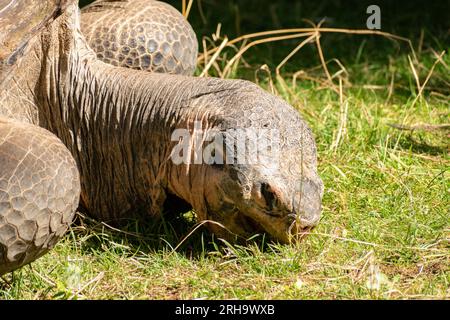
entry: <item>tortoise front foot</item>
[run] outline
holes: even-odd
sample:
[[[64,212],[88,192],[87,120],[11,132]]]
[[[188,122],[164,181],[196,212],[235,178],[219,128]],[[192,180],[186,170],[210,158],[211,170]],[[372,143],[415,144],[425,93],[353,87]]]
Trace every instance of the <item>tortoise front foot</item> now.
[[[62,142],[55,136],[46,130],[30,124],[15,122],[0,118],[0,275],[14,270],[33,261],[44,254],[55,245],[58,240],[63,236],[72,220],[79,202],[80,188],[79,176],[74,159]]]

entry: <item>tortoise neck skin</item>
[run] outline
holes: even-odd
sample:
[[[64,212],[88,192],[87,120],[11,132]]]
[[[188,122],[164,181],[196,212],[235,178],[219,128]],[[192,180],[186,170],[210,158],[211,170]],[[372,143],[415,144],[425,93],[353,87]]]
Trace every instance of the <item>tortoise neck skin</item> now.
[[[23,0],[19,1],[13,0],[0,0],[0,85],[9,72],[9,70],[24,53],[28,43],[39,31],[44,26],[50,23],[62,13],[70,3],[70,0],[42,0],[38,1],[32,0]]]
[[[191,128],[196,118],[211,123],[208,118],[220,116],[211,105],[203,103],[192,103],[218,91],[223,96],[242,87],[239,82],[224,81],[220,83],[214,79],[199,79],[195,83],[189,77],[142,72],[110,66],[98,60],[79,31],[79,14],[77,6],[69,6],[63,14],[47,24],[43,30],[28,42],[23,56],[0,87],[0,115],[41,126],[57,135],[72,153],[79,167],[82,187],[81,204],[88,212],[105,221],[117,221],[128,216],[131,210],[141,210],[156,214],[161,213],[167,192],[171,193],[191,204],[203,204],[203,184],[199,183],[205,173],[205,166],[191,165],[189,172],[184,165],[174,166],[170,158],[171,152],[176,143],[171,141],[171,133],[178,128]]]
[[[0,0],[0,88],[4,89],[0,91],[0,114],[19,121],[36,123],[37,112],[34,100],[34,86],[40,73],[39,67],[40,63],[39,58],[35,53],[36,43],[40,30],[54,21],[68,5],[70,1],[62,0],[43,0],[37,2],[33,0]]]
[[[316,224],[319,219],[323,185],[317,173],[316,151],[313,135],[296,110],[283,101],[247,81],[191,77],[149,73],[110,66],[99,61],[81,34],[79,26],[79,8],[71,3],[60,16],[50,23],[36,36],[30,40],[23,57],[18,63],[7,80],[0,84],[0,115],[39,125],[56,134],[73,154],[79,168],[82,188],[81,204],[89,214],[104,221],[115,222],[131,216],[131,212],[141,210],[156,215],[161,213],[167,194],[173,194],[190,204],[196,211],[200,220],[209,219],[224,225],[233,233],[247,236],[263,230],[281,242],[289,241],[291,231],[302,230]],[[278,167],[251,164],[215,166],[203,164],[175,165],[170,156],[177,142],[170,140],[175,129],[185,128],[193,131],[195,120],[199,120],[207,127],[223,130],[239,128],[262,129],[275,129],[280,131],[280,162]],[[215,224],[209,227],[219,235],[227,237],[228,233]]]

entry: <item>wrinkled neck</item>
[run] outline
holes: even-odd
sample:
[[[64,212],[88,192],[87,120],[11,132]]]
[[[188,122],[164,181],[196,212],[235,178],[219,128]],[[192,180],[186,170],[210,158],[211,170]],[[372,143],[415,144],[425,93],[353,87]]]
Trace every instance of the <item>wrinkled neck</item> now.
[[[73,53],[92,55],[91,50],[81,50],[83,45],[82,37],[79,30],[79,16],[78,7],[74,2],[64,1],[54,8],[53,4],[47,7],[40,13],[43,19],[30,20],[28,24],[18,24],[13,26],[11,30],[4,30],[8,39],[4,48],[0,49],[0,115],[22,121],[39,125],[39,92],[53,90],[55,86],[60,84],[53,83],[49,86],[45,87],[42,78],[57,78],[64,70]],[[20,6],[14,9],[19,10],[19,18],[27,17],[27,10],[20,10]],[[7,60],[2,53],[14,50]],[[8,45],[14,44],[18,45],[17,40],[20,40],[20,46],[16,48],[9,48]],[[60,8],[64,8],[64,13],[60,14]],[[32,24],[41,21],[38,25]],[[5,42],[0,39],[1,44]]]
[[[81,173],[83,205],[91,212],[105,220],[117,220],[134,210],[143,210],[155,213],[162,208],[166,191],[174,194],[192,204],[196,201],[191,194],[198,194],[200,170],[191,170],[187,178],[183,169],[172,164],[170,155],[175,143],[171,138],[172,132],[178,128],[191,128],[196,118],[212,124],[217,114],[213,106],[200,102],[202,96],[212,94],[218,87],[209,85],[210,81],[180,76],[147,73],[114,67],[103,63],[91,56],[81,56],[75,53],[68,59],[63,59],[44,67],[48,71],[40,79],[40,86],[48,89],[38,94],[40,112],[39,117],[40,124],[53,132],[68,146],[77,162]]]
[[[78,28],[78,15],[68,11],[56,20],[34,40],[32,51],[23,58],[23,63],[30,63],[32,72],[28,75],[24,67],[17,91],[29,90],[26,94],[18,93],[25,100],[30,101],[28,108],[22,113],[33,116],[32,121],[56,134],[69,149],[77,162],[81,177],[83,206],[94,215],[105,220],[117,220],[134,210],[141,209],[157,213],[162,207],[166,192],[172,193],[196,207],[202,202],[204,190],[205,165],[190,166],[189,171],[183,166],[173,165],[170,155],[176,142],[171,140],[172,132],[179,128],[191,130],[196,119],[213,126],[223,118],[225,106],[237,103],[237,97],[231,92],[243,89],[241,83],[221,80],[148,73],[110,66],[97,60],[95,54],[87,45]]]
[[[2,83],[0,85],[0,115],[9,118],[19,121],[38,124],[38,110],[35,97],[35,90],[41,71],[41,62],[34,51],[37,46],[32,44],[30,52],[13,66],[10,67],[8,74],[4,76]],[[34,39],[30,42],[35,43],[37,39]]]

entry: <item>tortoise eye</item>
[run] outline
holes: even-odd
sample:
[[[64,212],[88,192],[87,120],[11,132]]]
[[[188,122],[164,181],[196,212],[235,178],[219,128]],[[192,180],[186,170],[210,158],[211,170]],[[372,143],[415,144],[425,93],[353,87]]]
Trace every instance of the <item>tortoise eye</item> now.
[[[265,183],[262,183],[261,186],[261,194],[263,197],[267,205],[269,210],[272,210],[276,203],[276,196],[274,192],[272,190],[269,184]]]

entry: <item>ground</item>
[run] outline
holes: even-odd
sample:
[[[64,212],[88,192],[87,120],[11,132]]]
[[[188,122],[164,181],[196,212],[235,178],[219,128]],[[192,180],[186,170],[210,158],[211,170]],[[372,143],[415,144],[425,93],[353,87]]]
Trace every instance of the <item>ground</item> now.
[[[394,129],[391,124],[409,127],[419,124],[441,125],[449,123],[449,69],[450,63],[448,33],[443,35],[430,26],[408,35],[415,51],[402,41],[394,42],[380,36],[341,35],[324,33],[321,38],[323,55],[334,81],[331,85],[321,65],[315,44],[308,44],[289,60],[277,77],[276,66],[305,38],[259,46],[245,53],[239,64],[226,77],[249,79],[281,96],[297,108],[310,125],[316,137],[319,159],[319,172],[325,184],[322,221],[304,241],[295,245],[281,245],[260,241],[244,246],[232,245],[219,240],[201,228],[197,228],[191,214],[168,217],[160,223],[133,221],[122,231],[79,215],[64,239],[51,252],[32,264],[0,278],[0,299],[204,299],[395,299],[450,298],[450,187],[448,145],[449,131],[441,128],[419,126],[415,131]],[[226,26],[231,24],[230,33],[242,33],[239,17],[245,17],[242,7],[230,4],[228,14],[232,17],[223,21],[222,36],[214,41],[206,41],[208,48],[218,47],[227,31]],[[226,49],[221,53],[209,73],[217,76],[236,51]],[[216,30],[213,19],[208,14],[208,2],[203,2],[206,19],[213,21],[196,28],[199,35],[209,35]],[[274,9],[273,26],[277,19],[276,11],[286,9],[281,5]],[[197,7],[192,8],[192,19],[198,21]],[[205,65],[201,60],[196,74],[201,75]],[[334,57],[346,68],[340,73],[340,68]],[[320,12],[311,17],[326,15]],[[332,26],[341,27],[336,21]]]

